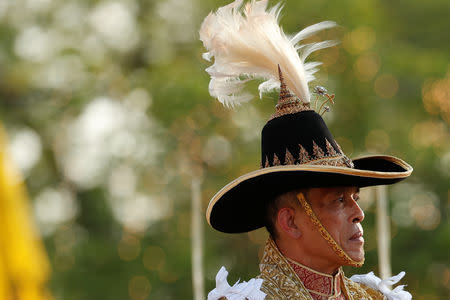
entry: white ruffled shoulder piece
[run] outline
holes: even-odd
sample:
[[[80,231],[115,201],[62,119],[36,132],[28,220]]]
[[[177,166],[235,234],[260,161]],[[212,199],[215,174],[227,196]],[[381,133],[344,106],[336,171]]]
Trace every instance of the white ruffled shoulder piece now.
[[[367,273],[369,274],[355,275],[351,276],[350,279],[355,282],[364,284],[371,288],[379,291],[389,300],[412,300],[412,295],[408,292],[403,289],[405,285],[400,285],[392,290],[388,287],[398,283],[405,275],[404,270],[397,275],[383,280],[376,276],[375,276],[373,272]]]
[[[240,283],[238,281],[232,286],[228,285],[227,279],[228,273],[223,265],[216,276],[216,288],[211,291],[208,295],[207,300],[217,300],[224,296],[228,300],[263,300],[265,297],[267,295],[260,290],[263,280],[264,279],[252,279],[248,282],[244,282]]]

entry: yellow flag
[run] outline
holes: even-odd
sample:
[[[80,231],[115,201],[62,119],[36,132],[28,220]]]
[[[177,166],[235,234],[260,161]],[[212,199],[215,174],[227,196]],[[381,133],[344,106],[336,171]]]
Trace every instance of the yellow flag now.
[[[23,180],[8,154],[6,133],[0,123],[0,300],[7,300],[11,299],[18,300],[47,300],[52,299],[45,287],[50,271],[48,259],[34,224]]]

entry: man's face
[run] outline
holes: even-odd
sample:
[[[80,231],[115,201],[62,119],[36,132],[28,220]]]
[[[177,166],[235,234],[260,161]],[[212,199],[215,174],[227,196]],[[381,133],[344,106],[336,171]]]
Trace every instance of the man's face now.
[[[312,188],[307,191],[305,196],[311,207],[323,225],[338,244],[353,260],[360,261],[364,259],[364,243],[362,227],[360,223],[364,218],[364,214],[357,203],[359,196],[359,188],[355,187],[334,187],[332,188]],[[313,243],[316,240],[323,239],[317,229],[313,228],[311,222],[306,221],[307,226],[304,231],[304,241],[309,241]],[[320,255],[331,260],[336,260],[337,263],[342,263],[335,253],[332,250],[328,245],[327,247],[314,247],[317,255]],[[317,245],[323,245],[323,241],[318,241]],[[301,218],[308,218],[305,213]]]

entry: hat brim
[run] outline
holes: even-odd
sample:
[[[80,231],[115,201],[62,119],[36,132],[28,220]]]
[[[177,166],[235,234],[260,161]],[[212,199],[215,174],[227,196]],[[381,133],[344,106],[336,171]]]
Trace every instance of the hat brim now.
[[[412,172],[413,168],[401,159],[390,156],[368,156],[353,160],[354,168],[339,167],[307,164],[277,166],[260,169],[246,174],[234,180],[221,189],[211,200],[207,208],[206,217],[209,224],[216,230],[227,233],[237,233],[246,232],[265,226],[265,209],[267,202],[282,193],[301,188],[318,187],[349,186],[362,187],[393,184],[407,178]]]

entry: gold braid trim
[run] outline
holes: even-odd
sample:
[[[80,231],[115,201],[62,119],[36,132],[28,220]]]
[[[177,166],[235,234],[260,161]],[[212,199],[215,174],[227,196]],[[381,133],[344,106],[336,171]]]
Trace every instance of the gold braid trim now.
[[[324,227],[321,223],[304,197],[303,193],[298,193],[297,198],[308,216],[316,228],[322,236],[328,243],[335,253],[349,265],[356,267],[361,267],[364,263],[364,259],[358,262],[349,257],[345,251],[341,248]]]

